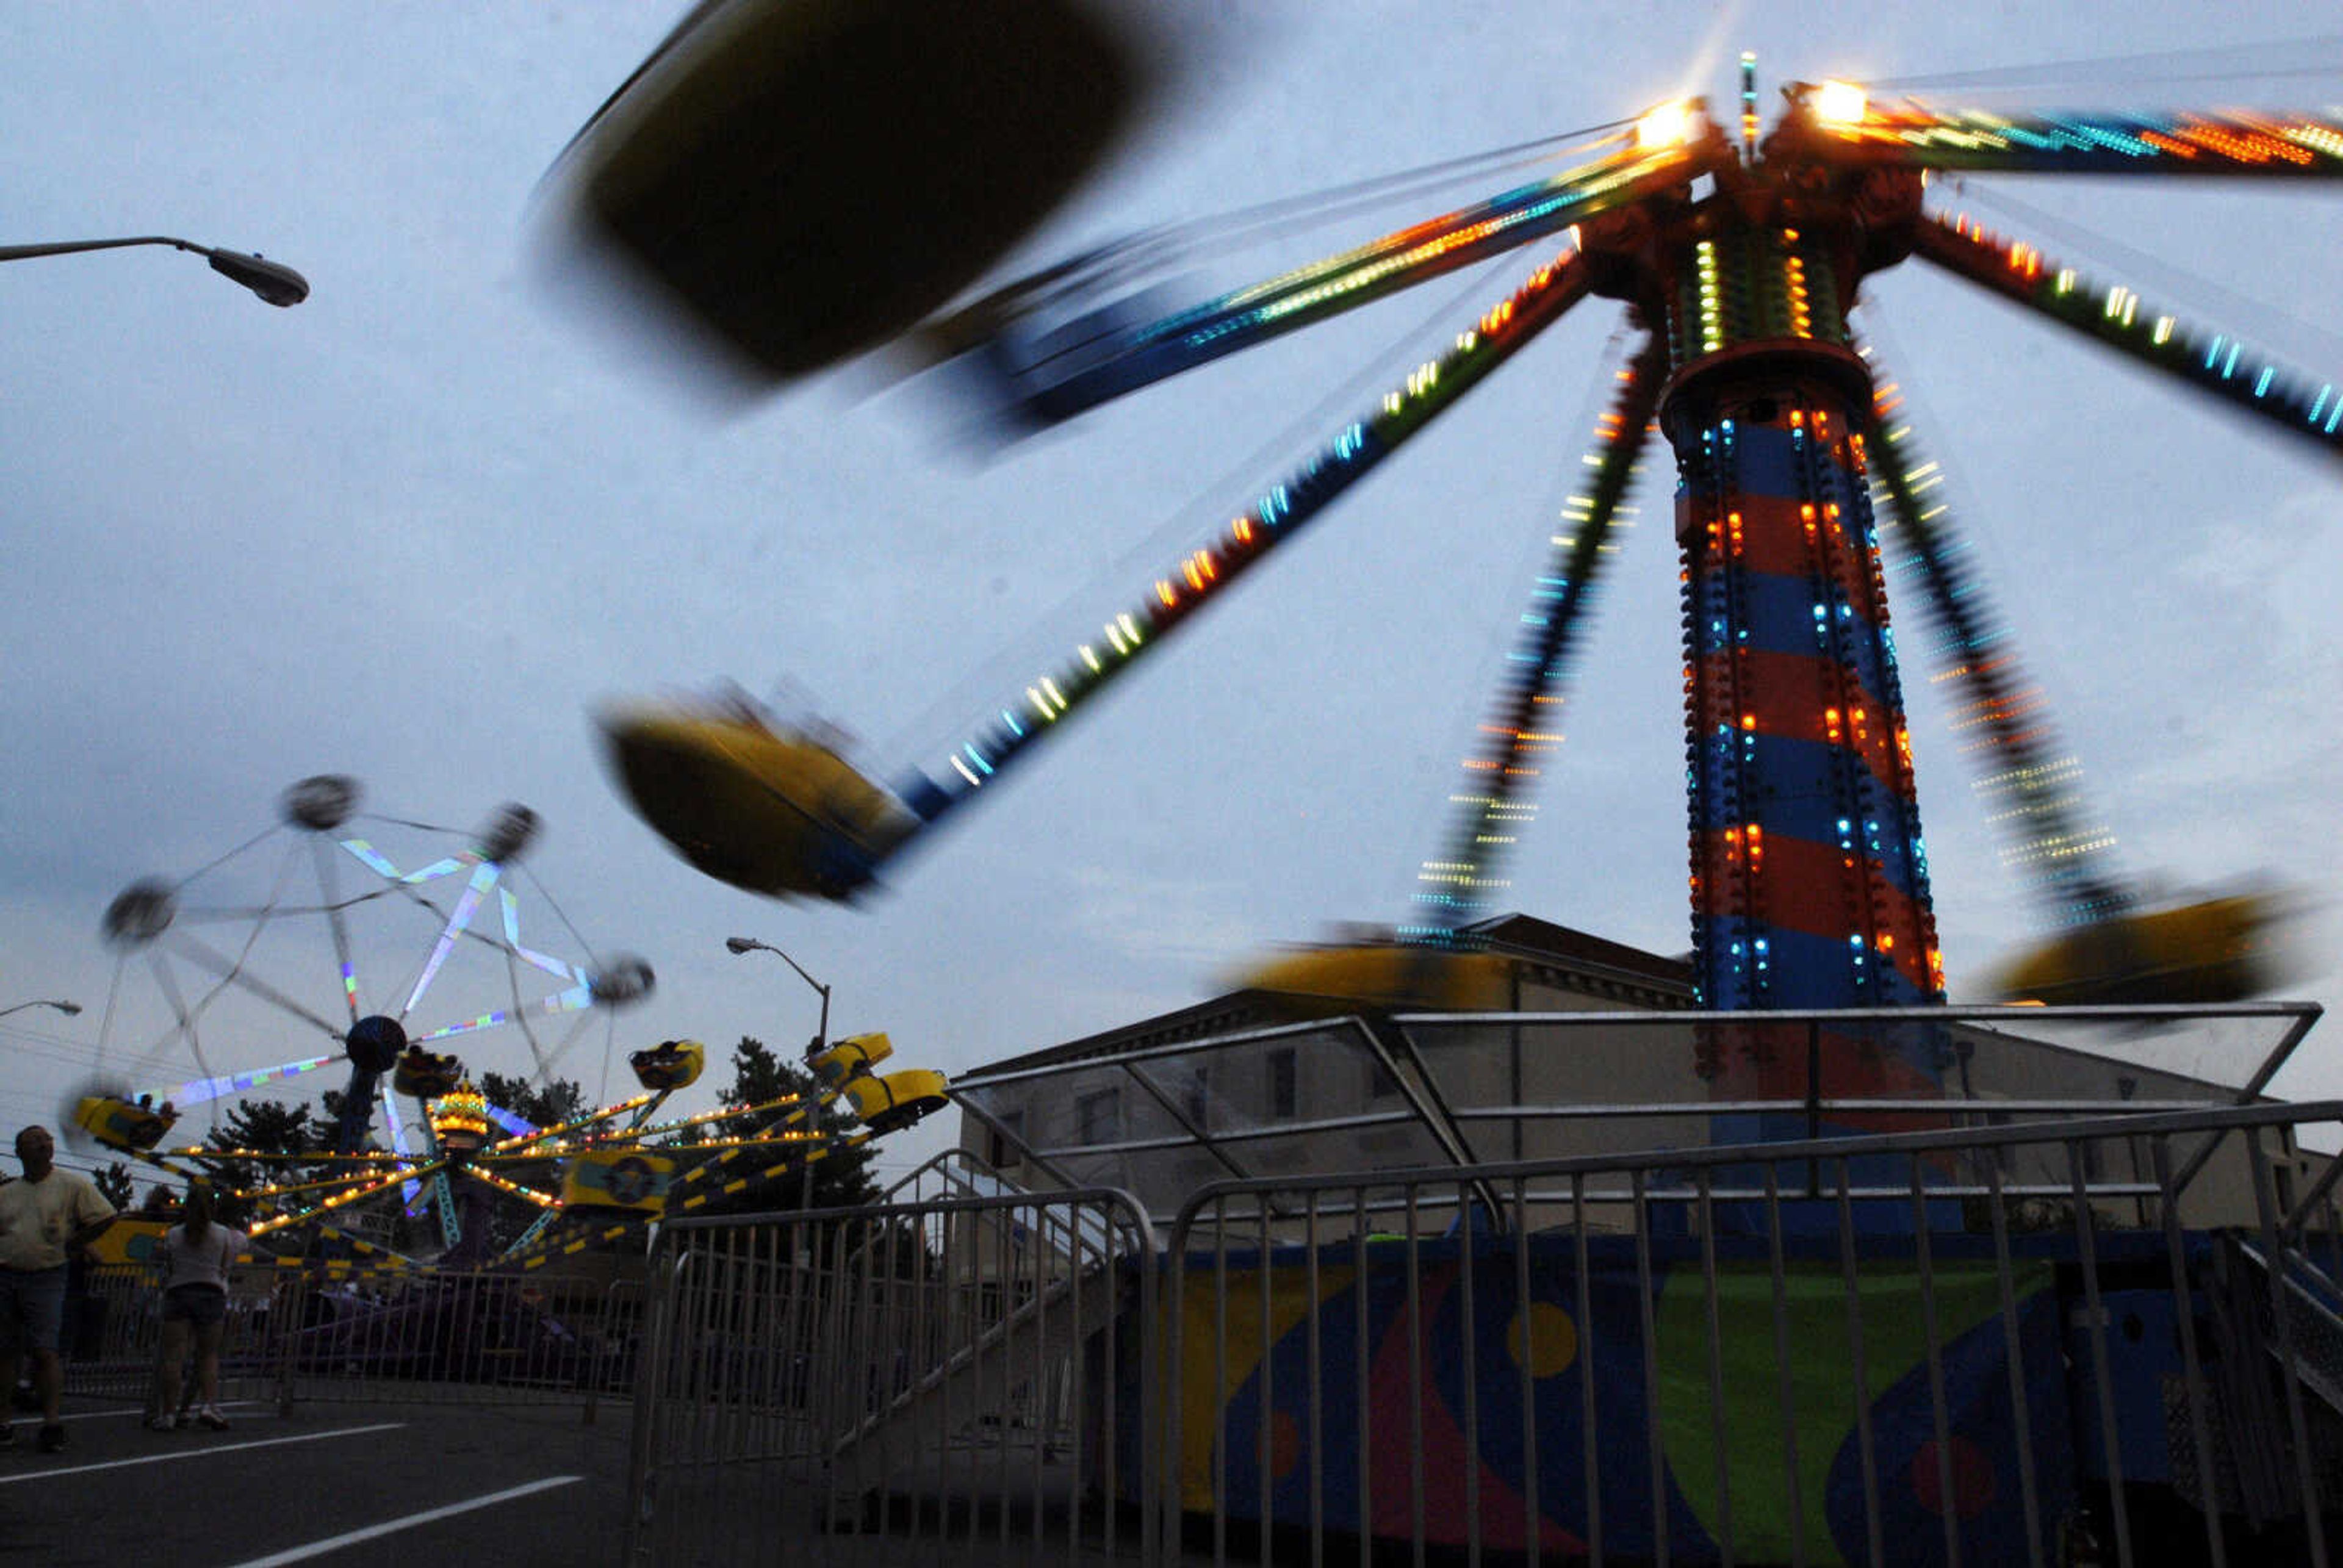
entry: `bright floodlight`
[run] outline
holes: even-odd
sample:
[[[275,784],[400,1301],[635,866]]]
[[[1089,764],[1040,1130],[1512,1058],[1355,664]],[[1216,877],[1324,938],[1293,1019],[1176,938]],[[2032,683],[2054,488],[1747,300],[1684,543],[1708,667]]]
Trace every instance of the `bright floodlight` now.
[[[1861,124],[1867,113],[1867,94],[1864,88],[1856,85],[1840,81],[1825,81],[1817,87],[1812,100],[1813,112],[1816,119],[1825,124],[1843,126],[1853,126]]]
[[[1663,105],[1648,112],[1636,122],[1637,146],[1647,149],[1682,145],[1689,140],[1692,133],[1692,108],[1688,102],[1677,101]]]

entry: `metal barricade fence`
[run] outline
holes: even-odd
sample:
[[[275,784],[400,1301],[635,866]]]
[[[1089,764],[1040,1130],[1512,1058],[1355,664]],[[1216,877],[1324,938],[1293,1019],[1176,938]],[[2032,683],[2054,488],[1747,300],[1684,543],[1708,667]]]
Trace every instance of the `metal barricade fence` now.
[[[2343,1296],[2335,1276],[2335,1175],[2294,1154],[2295,1129],[2343,1118],[2343,1101],[1435,1170],[1215,1183],[1194,1193],[1169,1231],[1161,1409],[1163,1553],[1247,1561],[1388,1561],[1946,1564],[2324,1562],[2343,1486]],[[2222,1181],[2244,1202],[2240,1225],[2189,1229],[2182,1216]]]
[[[67,1392],[147,1405],[154,1396],[160,1344],[161,1287],[154,1270],[137,1263],[93,1266],[82,1271],[70,1302],[65,1348]],[[283,1342],[297,1282],[258,1272],[238,1280],[230,1290],[220,1357],[220,1398],[226,1402],[282,1400]],[[183,1385],[192,1399],[195,1384],[191,1374]]]
[[[1154,1297],[1155,1237],[1145,1216],[1125,1193],[1101,1189],[1046,1194],[1009,1193],[848,1209],[669,1222],[654,1257],[652,1323],[636,1384],[628,1562],[665,1567],[781,1562],[1149,1561],[1160,1533],[1147,1516],[1152,1462],[1137,1414],[1152,1382],[1151,1313],[1138,1309]]]
[[[287,1407],[296,1401],[530,1404],[579,1403],[590,1422],[601,1402],[631,1398],[644,1297],[639,1280],[422,1271],[336,1276],[252,1269],[233,1285],[221,1357],[221,1397],[237,1401],[265,1399]],[[153,1270],[137,1264],[88,1269],[75,1303],[65,1386],[75,1394],[146,1402],[153,1390],[159,1342],[161,1292]]]
[[[628,1562],[665,1565],[779,1561],[1382,1561],[1807,1563],[2324,1563],[2343,1494],[2343,1223],[2333,1197],[2343,1166],[2301,1154],[2297,1131],[2343,1128],[2343,1101],[1206,1186],[1179,1211],[1160,1265],[1146,1218],[1120,1191],[1011,1194],[673,1224],[654,1262],[652,1322],[637,1383]]]
[[[589,1422],[600,1402],[629,1398],[640,1338],[643,1293],[638,1282],[600,1277],[421,1270],[302,1280],[281,1294],[287,1325],[273,1340],[286,1399],[295,1401],[352,1401],[472,1404],[580,1404]]]

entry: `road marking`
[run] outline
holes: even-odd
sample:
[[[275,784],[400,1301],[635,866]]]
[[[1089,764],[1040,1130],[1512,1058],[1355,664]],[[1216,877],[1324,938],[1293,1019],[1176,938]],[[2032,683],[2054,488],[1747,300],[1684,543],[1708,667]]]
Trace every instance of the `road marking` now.
[[[135,1458],[70,1466],[46,1468],[0,1475],[0,1485],[186,1459],[213,1456],[223,1453],[403,1429],[407,1423],[399,1422],[230,1443],[204,1442],[199,1445],[163,1447]]]
[[[584,1480],[579,1474],[551,1477],[383,1523],[236,1564],[232,1568],[278,1568],[400,1531]]]

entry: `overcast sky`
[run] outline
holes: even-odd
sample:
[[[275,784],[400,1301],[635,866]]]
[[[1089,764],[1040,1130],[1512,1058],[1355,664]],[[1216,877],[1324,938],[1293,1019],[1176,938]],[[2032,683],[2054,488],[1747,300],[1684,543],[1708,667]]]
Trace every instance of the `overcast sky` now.
[[[882,778],[923,764],[1219,522],[1223,508],[1365,408],[1392,378],[1384,351],[1428,324],[1446,335],[1513,286],[1529,256],[1468,285],[1453,278],[1144,394],[981,464],[956,447],[929,398],[846,370],[724,414],[547,287],[526,236],[539,176],[672,19],[642,4],[148,5],[1,0],[0,244],[157,233],[268,254],[311,279],[308,303],[273,310],[171,251],[141,249],[0,266],[0,1000],[75,998],[81,1017],[23,1011],[0,1023],[0,1121],[47,1118],[81,1072],[134,1067],[136,970],[101,1040],[116,958],[97,939],[106,901],[138,876],[185,877],[268,826],[285,785],[324,770],[362,778],[373,810],[463,828],[518,799],[546,821],[528,869],[588,950],[648,957],[659,991],[562,1063],[597,1093],[605,1056],[670,1037],[802,1042],[820,1004],[777,960],[722,950],[736,932],[779,945],[834,990],[831,1031],[888,1030],[903,1062],[955,1071],[1200,1000],[1267,945],[1401,915],[1590,427],[1616,309],[1585,305],[1040,755],[997,799],[963,813],[859,909],[778,905],[699,877],[630,815],[602,774],[587,714],[601,699],[716,681],[808,694]],[[1863,317],[1906,383],[1994,584],[2136,874],[2175,892],[2263,872],[2323,893],[2336,883],[2343,678],[2335,467],[1916,265],[1872,282]],[[2261,5],[2249,25],[2193,6],[1704,5],[1368,4],[1215,6],[1170,108],[1021,258],[1615,119],[1686,90],[1732,112],[1737,52],[1757,51],[1769,109],[1785,78],[1898,78],[2301,40],[2337,31],[2328,5]],[[1664,462],[1648,476],[1510,906],[1664,953],[1688,946],[1674,554]],[[2343,190],[2000,180],[2026,209],[1977,206],[1991,223],[2329,374],[2343,370]],[[1956,999],[2032,929],[1918,666],[1906,656],[1937,912]],[[2343,47],[2249,51],[2326,75],[2053,93],[2067,103],[2343,101]],[[2343,970],[2333,910],[2308,929],[2297,994],[2328,1000]],[[210,1041],[224,1070],[308,1050],[298,1033]],[[2281,1088],[2343,1091],[2327,1029]],[[478,1070],[527,1071],[527,1052],[483,1033],[464,1050]],[[1252,256],[1204,256],[1201,282],[1241,282]],[[373,971],[413,967],[418,939],[402,935]],[[2199,74],[2168,56],[2107,77]],[[323,954],[297,983],[332,985]]]

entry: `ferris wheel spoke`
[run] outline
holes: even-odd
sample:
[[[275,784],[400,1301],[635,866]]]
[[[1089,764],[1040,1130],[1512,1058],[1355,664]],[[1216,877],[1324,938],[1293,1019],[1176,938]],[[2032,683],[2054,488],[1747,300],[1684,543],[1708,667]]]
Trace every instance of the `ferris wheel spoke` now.
[[[481,901],[495,886],[501,869],[494,860],[478,862],[464,892],[460,895],[426,964],[397,1015],[402,1020],[411,1013],[439,972],[458,940],[466,934]]]
[[[536,968],[561,979],[584,983],[591,979],[585,970],[558,958],[529,949],[521,939],[518,900],[509,889],[499,888],[498,892],[501,902],[506,947],[510,954]]]
[[[1920,448],[1896,382],[1877,374],[1875,356],[1877,437],[1865,447],[1875,487],[1892,512],[1923,591],[1926,612],[1941,638],[1938,679],[1951,686],[1954,727],[1975,735],[1968,748],[1982,758],[1976,786],[1991,805],[1990,816],[2005,829],[2005,859],[2056,904],[2060,923],[2081,926],[2120,917],[2136,902],[2115,863],[2113,834],[2082,819],[2081,763],[2059,750],[2044,695],[2020,665],[2013,633],[1967,559],[1967,548],[1941,490],[1943,472]]]
[[[176,1021],[179,1034],[201,1073],[207,1078],[213,1074],[204,1050],[196,1022],[201,1008],[191,1009],[180,990],[164,953],[158,950],[149,952],[149,968],[156,979],[157,989]]]
[[[168,1100],[182,1107],[239,1093],[270,1083],[284,1081],[340,1062],[345,1059],[337,1052],[233,1074],[203,1077],[169,1089],[152,1091],[157,1100]]]
[[[1636,139],[1604,158],[1398,231],[1363,246],[1169,314],[1152,315],[1144,297],[1127,299],[1053,327],[1013,317],[980,342],[975,361],[999,381],[1001,397],[1016,422],[1034,428],[1056,423],[1115,397],[1496,255],[1714,172],[1733,159],[1727,145],[1712,130],[1645,146]]]
[[[492,1121],[513,1138],[527,1139],[538,1135],[541,1130],[535,1124],[508,1108],[488,1101],[485,1112]]]
[[[575,1019],[549,1051],[540,1049],[534,1033],[524,1025],[524,1035],[538,1064],[538,1070],[532,1081],[540,1084],[548,1081],[553,1070],[584,1035],[591,1018],[582,1014]],[[545,1010],[556,1010],[551,1004],[560,999],[548,999]],[[590,1006],[590,995],[577,1005]]]
[[[1423,863],[1416,902],[1428,910],[1423,925],[1402,930],[1406,939],[1444,940],[1486,909],[1490,891],[1503,888],[1502,865],[1536,807],[1524,798],[1541,772],[1537,761],[1562,743],[1561,713],[1574,673],[1581,630],[1589,620],[1614,523],[1630,511],[1624,505],[1666,377],[1666,345],[1654,337],[1620,373],[1621,386],[1611,407],[1599,417],[1594,447],[1584,460],[1593,473],[1584,490],[1569,498],[1549,564],[1540,577],[1496,710],[1481,727],[1482,743],[1465,763],[1467,786],[1450,799],[1457,809],[1448,843],[1439,859]]]
[[[2080,334],[2338,456],[2343,454],[2343,387],[2282,366],[2228,335],[2209,333],[2146,307],[2132,289],[2087,281],[2029,245],[1990,234],[1963,218],[1925,220],[1914,227],[1915,254],[1956,276],[1990,290]]]
[[[412,1159],[413,1151],[406,1124],[398,1111],[397,1095],[386,1082],[377,1091],[385,1124],[395,1152],[403,1159]],[[413,1179],[402,1183],[401,1195],[410,1215],[417,1211],[420,1183]]]
[[[313,840],[322,905],[335,953],[350,1020],[355,1024],[362,1015],[350,940],[342,906],[337,895],[336,861],[332,846],[322,836]]]
[[[1841,84],[1791,84],[1787,89],[1792,109],[1766,143],[1766,154],[1837,166],[2007,172],[2299,178],[2343,177],[2343,118],[2335,112],[2253,111],[2183,109],[2156,113],[2092,112],[2014,116],[1989,110],[1871,103],[1860,89]]]
[[[241,965],[182,932],[171,935],[172,950],[185,960],[209,971],[225,985],[235,986],[317,1028],[321,1031],[338,1040],[341,1036],[340,1028],[244,969]]]
[[[367,840],[356,838],[338,841],[340,848],[390,881],[406,886],[413,886],[459,871],[480,863],[480,857],[468,851],[448,856],[410,872],[401,872],[397,867]]]
[[[1319,456],[1273,487],[1217,537],[1156,579],[1140,603],[1105,622],[1097,640],[1081,643],[1054,674],[1039,677],[946,759],[950,770],[940,779],[915,773],[902,791],[904,800],[927,826],[982,791],[1074,709],[1099,692],[1282,542],[1292,536],[1593,289],[1593,273],[1574,251],[1541,266],[1509,297],[1485,312],[1441,357],[1420,366],[1369,414],[1347,427]]]

